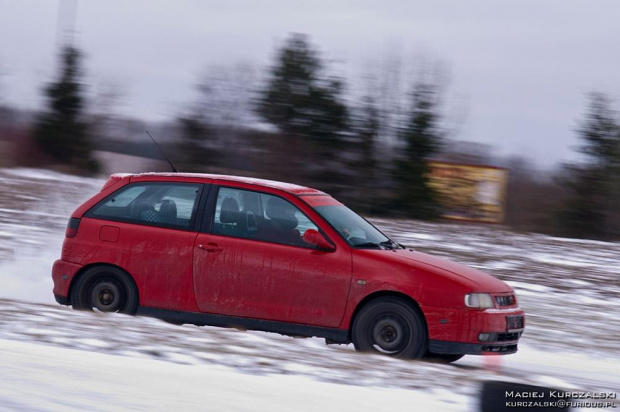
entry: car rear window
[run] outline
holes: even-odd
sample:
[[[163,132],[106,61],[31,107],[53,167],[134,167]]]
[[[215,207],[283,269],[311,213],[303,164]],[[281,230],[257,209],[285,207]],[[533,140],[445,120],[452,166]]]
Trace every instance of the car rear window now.
[[[202,185],[187,183],[163,183],[141,183],[131,184],[120,189],[93,207],[86,215],[87,217],[155,226],[185,229],[189,229],[193,226],[193,222]]]

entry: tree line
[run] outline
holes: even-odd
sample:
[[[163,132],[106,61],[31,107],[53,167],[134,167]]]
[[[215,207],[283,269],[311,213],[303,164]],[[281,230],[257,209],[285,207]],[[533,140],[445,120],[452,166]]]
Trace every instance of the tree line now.
[[[394,83],[396,69],[367,79],[363,92],[351,93],[344,78],[331,74],[326,60],[306,35],[293,34],[278,47],[265,79],[254,87],[252,69],[227,71],[208,77],[197,86],[198,98],[166,125],[168,138],[163,146],[181,171],[238,173],[293,182],[319,188],[343,200],[362,213],[431,220],[439,217],[438,196],[428,184],[429,161],[448,153],[452,142],[442,106],[445,78],[435,69],[400,84]],[[507,222],[516,228],[568,236],[611,240],[620,238],[620,121],[610,98],[600,92],[588,96],[588,108],[577,132],[582,143],[583,163],[565,165],[552,176],[539,177],[525,159],[519,158],[504,162],[511,172],[507,209]],[[35,116],[20,146],[28,148],[39,164],[60,165],[78,173],[94,174],[100,169],[92,150],[102,147],[107,132],[105,122],[87,115],[83,77],[83,54],[77,47],[67,46],[62,50],[57,77],[44,88],[45,108]],[[481,153],[474,153],[473,158],[482,157]]]

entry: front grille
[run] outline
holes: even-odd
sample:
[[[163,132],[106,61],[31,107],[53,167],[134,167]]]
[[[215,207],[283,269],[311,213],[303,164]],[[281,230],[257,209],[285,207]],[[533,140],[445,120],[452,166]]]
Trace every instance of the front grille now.
[[[482,346],[481,351],[483,352],[504,353],[515,353],[517,350],[517,346],[515,343],[514,345],[500,346]]]
[[[511,316],[506,316],[506,320],[507,328],[508,331],[522,329],[524,328],[524,317],[521,315],[513,315]]]
[[[514,332],[512,333],[499,333],[497,336],[497,342],[501,342],[514,341],[518,340],[520,337],[522,332]]]
[[[511,306],[515,304],[515,299],[514,295],[509,295],[505,296],[496,296],[495,299],[496,302],[499,307],[504,307]]]

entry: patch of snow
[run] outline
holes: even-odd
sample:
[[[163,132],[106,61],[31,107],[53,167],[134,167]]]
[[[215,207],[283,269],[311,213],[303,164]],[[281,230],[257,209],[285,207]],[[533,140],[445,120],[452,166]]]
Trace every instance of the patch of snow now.
[[[613,303],[603,299],[598,298],[576,294],[573,296],[576,301],[582,304],[589,305],[600,305],[611,304]]]
[[[12,209],[0,208],[0,212],[4,213],[17,214],[48,217],[55,217],[60,218],[67,219],[67,216],[65,215],[49,214],[51,213],[45,212],[32,211],[24,210],[16,210]]]
[[[516,268],[520,266],[522,262],[518,262],[509,260],[498,260],[496,261],[486,262],[480,266],[483,268],[494,270],[507,270]]]
[[[610,243],[611,242],[607,242],[587,239],[569,238],[565,238],[549,236],[546,236],[545,235],[546,239],[554,241],[569,243],[573,243],[589,245],[609,245]]]
[[[198,363],[195,357],[178,353],[169,353],[168,355],[167,353],[167,358],[171,361],[176,363],[189,365],[196,364]]]
[[[533,382],[537,385],[554,388],[561,388],[564,390],[577,390],[580,388],[573,384],[572,384],[561,378],[541,375],[539,376],[535,376],[532,378]]]
[[[506,281],[510,286],[516,289],[521,289],[538,292],[548,292],[552,289],[544,285],[527,283],[517,281]]]
[[[401,238],[413,239],[428,240],[437,241],[441,238],[438,236],[425,233],[414,233],[408,232],[410,233],[398,233]]]
[[[25,242],[30,244],[15,248],[16,256],[9,260],[0,261],[0,271],[3,283],[0,293],[0,298],[20,299],[33,302],[48,303],[56,303],[52,293],[53,285],[51,274],[52,264],[60,256],[60,243],[49,238],[42,250],[34,246],[33,241]]]
[[[1,172],[10,176],[18,177],[24,179],[43,180],[60,181],[64,182],[83,183],[84,181],[95,182],[101,181],[101,179],[76,176],[65,174],[44,169],[20,168],[13,169],[0,169]]]
[[[579,279],[566,279],[566,282],[571,283],[575,285],[587,287],[593,286],[591,282],[587,282],[583,280]]]
[[[553,255],[538,254],[534,254],[529,256],[530,259],[538,262],[550,264],[567,266],[582,267],[588,267],[592,266],[591,263],[586,262],[582,260],[565,258]]]
[[[0,363],[4,367],[0,378],[0,405],[11,410],[87,410],[91,411],[134,410],[167,411],[173,410],[196,411],[208,410],[225,411],[271,412],[277,410],[313,411],[334,410],[344,412],[401,410],[405,405],[415,405],[416,410],[464,411],[463,398],[456,399],[456,403],[444,400],[436,394],[420,391],[387,388],[363,387],[316,381],[306,377],[285,375],[247,375],[227,368],[210,365],[184,365],[155,360],[118,356],[19,342],[0,340]]]
[[[474,247],[461,244],[443,244],[443,248],[454,250],[467,252],[471,252],[476,250]]]
[[[98,348],[106,348],[110,346],[110,344],[103,341],[99,339],[77,339],[76,342],[77,342],[84,345],[93,347]]]

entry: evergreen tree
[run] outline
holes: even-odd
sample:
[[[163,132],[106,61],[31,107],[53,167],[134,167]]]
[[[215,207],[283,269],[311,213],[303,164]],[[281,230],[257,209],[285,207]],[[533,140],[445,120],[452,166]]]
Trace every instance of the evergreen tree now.
[[[93,145],[90,127],[84,119],[84,112],[83,85],[80,80],[82,75],[80,64],[82,56],[79,50],[71,46],[67,46],[62,50],[60,74],[57,81],[48,84],[44,91],[47,101],[47,110],[38,116],[34,128],[34,139],[42,151],[49,155],[52,161],[75,167],[81,170],[93,173],[98,170],[98,164],[92,156]]]
[[[302,177],[300,182],[320,188],[336,196],[347,189],[347,171],[343,170],[341,157],[345,154],[341,151],[348,126],[348,110],[341,97],[343,86],[341,80],[323,75],[323,64],[317,52],[309,43],[305,35],[295,34],[288,39],[280,50],[265,89],[260,94],[257,104],[257,114],[270,123],[276,126],[289,140],[291,147],[296,147],[303,151],[294,154],[297,160],[295,167]]]
[[[317,52],[309,43],[305,35],[294,34],[285,43],[278,55],[266,88],[262,91],[258,102],[257,113],[268,122],[278,127],[282,133],[302,136],[320,144],[333,145],[341,142],[341,133],[347,128],[347,108],[341,98],[342,84],[338,79],[322,77],[323,64]]]
[[[583,142],[580,150],[585,156],[585,162],[567,166],[568,177],[564,182],[571,194],[563,209],[559,212],[560,234],[576,237],[587,237],[608,240],[620,238],[620,125],[617,112],[612,109],[610,99],[601,93],[592,93],[590,97],[588,111],[583,122],[577,131]]]
[[[403,147],[400,156],[396,159],[395,176],[397,183],[397,192],[394,204],[396,212],[408,217],[422,219],[432,219],[439,216],[440,211],[435,192],[429,185],[429,169],[428,161],[431,156],[439,151],[444,133],[439,125],[440,119],[438,111],[438,96],[437,87],[431,83],[419,82],[414,85],[412,94],[411,107],[406,125],[399,131],[399,137]]]

